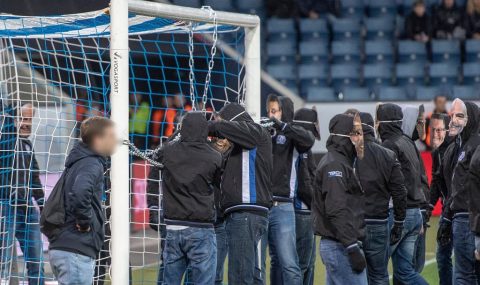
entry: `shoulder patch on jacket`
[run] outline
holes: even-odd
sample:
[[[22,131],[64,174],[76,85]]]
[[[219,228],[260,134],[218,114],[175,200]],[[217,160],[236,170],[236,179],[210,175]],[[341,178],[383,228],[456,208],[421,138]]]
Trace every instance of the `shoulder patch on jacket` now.
[[[342,171],[329,171],[328,173],[328,177],[343,177],[343,175]]]
[[[283,135],[278,135],[276,138],[276,143],[279,144],[285,144],[286,142],[286,137]]]

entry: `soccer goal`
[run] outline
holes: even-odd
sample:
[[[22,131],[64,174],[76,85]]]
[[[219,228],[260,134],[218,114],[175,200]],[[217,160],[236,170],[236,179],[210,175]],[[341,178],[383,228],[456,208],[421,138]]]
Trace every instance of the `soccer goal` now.
[[[107,217],[105,246],[98,258],[94,284],[156,284],[160,261],[162,233],[149,229],[146,190],[152,154],[175,129],[178,116],[191,110],[202,111],[209,116],[229,102],[243,103],[254,119],[260,119],[260,21],[257,16],[215,11],[208,7],[197,9],[137,0],[112,0],[111,5],[103,10],[79,14],[36,17],[0,14],[0,96],[1,100],[0,151],[0,177],[2,181],[0,196],[0,284],[25,284],[29,281],[55,284],[48,261],[48,246],[44,236],[39,240],[35,237],[38,227],[38,189],[43,190],[47,197],[63,169],[66,156],[78,139],[81,120],[91,116],[108,116],[114,120],[121,139],[117,153],[112,157],[105,177],[106,185],[104,200]],[[20,149],[22,139],[18,132],[29,118],[21,110],[26,105],[33,109],[33,120],[28,138],[32,149]],[[38,166],[20,164],[26,156],[30,162],[35,155]],[[32,182],[35,175],[39,177],[41,185]],[[25,179],[19,179],[20,175],[29,176]]]

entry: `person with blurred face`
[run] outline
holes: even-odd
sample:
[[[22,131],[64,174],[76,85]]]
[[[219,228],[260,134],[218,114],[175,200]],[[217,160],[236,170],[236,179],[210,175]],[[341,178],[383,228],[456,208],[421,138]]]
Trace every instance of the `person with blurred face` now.
[[[480,280],[480,276],[475,271],[475,259],[474,255],[475,247],[475,235],[471,230],[477,226],[475,220],[469,220],[470,216],[470,196],[478,190],[478,185],[470,182],[475,178],[476,169],[471,169],[471,162],[476,165],[472,160],[475,151],[480,144],[480,138],[479,134],[480,126],[480,109],[475,103],[469,102],[464,102],[459,99],[455,99],[450,110],[451,116],[451,120],[449,124],[449,135],[453,141],[448,147],[444,155],[442,171],[439,176],[442,181],[441,185],[446,188],[449,197],[444,206],[442,218],[439,227],[437,238],[440,245],[445,246],[452,241],[455,261],[454,272],[454,284],[475,284]]]
[[[426,8],[425,4],[423,0],[417,0],[413,5],[413,10],[410,14],[406,19],[405,24],[405,34],[406,38],[424,43],[428,42],[431,37],[431,24],[429,16],[426,13]]]
[[[430,123],[431,119],[434,114],[443,114],[447,115],[447,96],[443,94],[439,94],[434,97],[433,101],[434,107],[433,111],[429,113],[426,117],[425,122],[425,126],[426,136],[424,141],[427,146],[431,149],[433,149],[436,147],[433,147],[431,139],[432,139],[432,132],[431,134],[432,129],[430,125]],[[448,125],[445,127],[448,128]]]
[[[465,39],[466,33],[464,26],[464,14],[462,10],[456,5],[455,0],[442,0],[441,4],[436,7],[433,14],[433,33],[435,38],[440,39]]]

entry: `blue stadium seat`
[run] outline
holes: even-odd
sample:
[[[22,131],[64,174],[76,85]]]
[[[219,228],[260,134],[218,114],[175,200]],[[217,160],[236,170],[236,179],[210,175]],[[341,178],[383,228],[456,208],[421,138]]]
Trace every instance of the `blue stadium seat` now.
[[[453,89],[454,96],[463,100],[479,100],[480,98],[480,89],[476,87],[472,86],[454,86]]]
[[[441,85],[453,85],[458,82],[459,66],[455,64],[447,63],[432,63],[429,68],[429,74],[430,84],[438,86]]]
[[[369,17],[373,17],[388,16],[395,15],[397,12],[397,4],[395,0],[368,0],[368,13]]]
[[[201,7],[201,0],[173,0],[173,4],[182,6],[193,7]]]
[[[364,85],[370,89],[370,90],[374,90],[381,86],[388,86],[392,84],[393,72],[393,66],[386,64],[367,64],[363,66],[363,79]]]
[[[300,52],[301,62],[303,63],[307,63],[318,62],[327,63],[328,61],[329,56],[328,43],[306,42],[301,42],[300,45]]]
[[[404,63],[396,65],[396,80],[397,84],[401,86],[416,85],[423,85],[425,81],[425,70],[423,64],[415,63]]]
[[[326,102],[332,102],[337,100],[337,97],[333,89],[329,88],[321,87],[313,87],[308,90],[307,96],[306,98],[308,102],[319,102],[323,101]]]
[[[332,55],[332,59],[334,63],[356,63],[354,64],[360,63],[361,57],[361,53],[360,44],[356,42],[348,41],[336,41],[332,42],[331,51]]]
[[[435,96],[439,95],[441,93],[441,89],[437,87],[433,87],[419,86],[416,89],[416,99],[418,100],[425,101],[429,101],[433,100]]]
[[[232,0],[220,0],[222,1],[214,0],[204,0],[204,5],[212,7],[214,10],[223,11],[232,11],[236,10],[233,4]]]
[[[300,19],[299,25],[301,37],[301,41],[305,42],[309,41],[313,41],[328,42],[329,40],[329,32],[326,19]]]
[[[476,62],[472,62],[474,63],[467,63],[463,64],[463,80],[464,84],[471,85],[476,85],[480,84],[480,64]]]
[[[367,40],[378,40],[382,39],[391,40],[394,38],[395,24],[395,18],[385,17],[379,18],[368,18],[365,20],[366,36]]]
[[[382,87],[377,95],[377,100],[382,101],[401,101],[406,100],[408,99],[404,88],[400,87]]]
[[[402,36],[404,35],[405,25],[405,18],[399,15],[397,15],[395,20],[395,24],[396,28],[395,29],[395,35],[397,38]]]
[[[431,44],[432,46],[432,60],[437,63],[441,62],[460,63],[460,53],[461,55],[460,41],[456,40],[432,40]]]
[[[359,19],[363,18],[365,11],[364,1],[362,0],[343,0],[341,1],[342,11],[342,17],[347,18],[354,18]]]
[[[264,1],[262,0],[238,0],[240,1],[236,1],[236,6],[239,12],[243,13],[252,14],[260,14],[263,12],[264,8]]]
[[[334,64],[330,66],[330,70],[331,82],[335,90],[339,91],[346,87],[355,87],[359,86],[360,76],[360,70],[359,66],[348,63],[343,64]]]
[[[394,61],[394,55],[391,41],[381,40],[379,41],[369,41],[365,42],[365,54],[367,63],[387,63],[392,64]]]
[[[466,62],[480,62],[480,40],[467,40],[465,44],[466,60]]]
[[[424,64],[427,60],[427,52],[425,44],[415,41],[406,40],[402,41],[399,41],[398,48],[398,59],[400,63],[414,62],[418,62]]]
[[[360,21],[355,19],[336,19],[332,21],[333,38],[335,41],[348,40],[360,40],[361,34],[361,28]]]
[[[328,85],[328,80],[329,76],[328,67],[327,65],[315,64],[303,64],[299,66],[299,72],[298,76],[300,83],[300,87],[302,95],[306,95],[309,89],[313,87],[325,86]]]
[[[346,101],[366,101],[373,100],[374,98],[374,94],[369,91],[369,89],[360,87],[348,87],[344,89],[338,95],[339,99]]]
[[[267,43],[268,64],[275,64],[284,63],[295,64],[296,60],[296,55],[297,51],[295,46],[293,45],[294,43],[290,44],[274,42],[275,43]]]
[[[297,76],[296,67],[295,65],[287,64],[277,64],[275,65],[268,65],[267,68],[267,72],[272,76],[290,89],[292,90],[296,90],[297,88]]]
[[[270,42],[296,42],[296,33],[295,24],[293,19],[283,19],[273,18],[268,20],[267,24],[268,40]]]

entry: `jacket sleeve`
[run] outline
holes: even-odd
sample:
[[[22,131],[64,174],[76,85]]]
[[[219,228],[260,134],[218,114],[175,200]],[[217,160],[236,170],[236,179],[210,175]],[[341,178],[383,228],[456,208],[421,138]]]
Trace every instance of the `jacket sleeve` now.
[[[421,178],[421,184],[424,196],[424,203],[422,207],[422,209],[429,209],[430,201],[430,187],[428,183],[428,180],[426,172],[424,165],[423,160],[420,154],[418,155],[421,169],[420,168],[421,174],[420,172]]]
[[[95,188],[99,180],[102,179],[103,173],[103,167],[98,163],[88,163],[87,160],[78,168],[73,185],[70,189],[68,198],[71,204],[71,206],[77,224],[83,227],[91,226],[92,212],[92,204],[93,196],[95,192]]]
[[[32,181],[31,186],[33,194],[33,196],[35,200],[39,206],[43,206],[44,202],[44,198],[45,196],[42,184],[39,176],[40,172],[37,160],[34,152],[32,152],[31,171],[31,177]]]
[[[411,16],[408,16],[405,21],[405,25],[404,30],[405,38],[408,39],[414,39],[412,18]]]
[[[431,207],[434,207],[442,196],[443,194],[441,193],[446,193],[446,191],[444,191],[445,183],[442,176],[441,175],[441,163],[438,150],[436,150],[432,152],[432,179],[430,187],[430,198],[429,203]]]
[[[160,169],[155,166],[151,166],[147,182],[147,205],[149,209],[158,209],[160,205],[159,206],[160,200],[159,201],[160,194]],[[157,154],[154,159],[158,162],[163,163],[163,155],[164,151],[162,148]]]
[[[209,121],[209,134],[213,136],[226,138],[231,142],[245,149],[254,149],[257,145],[257,139],[260,135],[257,129],[250,127],[247,122],[225,121]]]
[[[480,190],[478,186],[480,182],[480,147],[477,147],[475,152],[470,163],[469,172],[468,182],[467,186],[469,191],[470,199],[469,209],[470,215],[470,225],[471,229],[477,236],[480,235]]]
[[[357,242],[356,237],[354,219],[355,221],[355,215],[348,204],[349,199],[347,175],[346,170],[340,163],[332,163],[324,169],[322,175],[322,189],[326,190],[325,203],[325,209],[327,218],[331,224],[335,225],[336,232],[336,236],[343,245],[347,247]]]
[[[302,158],[300,167],[301,171],[298,178],[299,182],[297,195],[300,200],[307,205],[308,208],[311,209],[313,186],[312,184],[314,180],[310,172],[310,165],[313,159],[311,151],[309,152],[307,158]]]
[[[285,136],[292,140],[293,143],[298,152],[301,153],[307,152],[313,145],[315,141],[315,137],[314,137],[313,133],[300,126],[298,126],[288,123],[285,127],[284,132]]]
[[[388,182],[388,188],[393,201],[394,216],[394,220],[399,222],[405,220],[406,213],[407,195],[407,191],[404,184],[404,177],[401,169],[401,165],[395,155]]]

